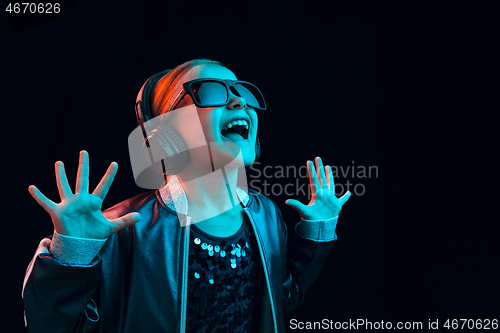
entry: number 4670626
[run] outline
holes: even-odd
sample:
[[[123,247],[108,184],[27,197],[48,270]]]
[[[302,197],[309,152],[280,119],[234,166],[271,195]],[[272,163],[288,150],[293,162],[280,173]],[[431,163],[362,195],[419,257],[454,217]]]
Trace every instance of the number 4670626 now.
[[[6,11],[10,13],[10,14],[15,13],[15,14],[20,13],[30,13],[34,14],[37,13],[41,14],[43,13],[47,14],[56,13],[60,13],[61,10],[60,3],[54,3],[56,4],[48,3],[9,3],[7,6]]]
[[[494,320],[486,319],[482,319],[484,320],[479,319],[475,320],[471,319],[451,319],[453,320],[448,319],[443,326],[448,329],[498,329],[499,325],[498,324],[498,319],[492,319]],[[460,324],[461,321],[461,326]]]

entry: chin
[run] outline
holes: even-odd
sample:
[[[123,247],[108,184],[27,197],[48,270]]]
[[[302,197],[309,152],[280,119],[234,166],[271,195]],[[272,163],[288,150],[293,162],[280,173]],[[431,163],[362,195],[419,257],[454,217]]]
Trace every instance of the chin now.
[[[256,154],[255,155],[255,151],[253,148],[252,152],[244,153],[243,158],[244,162],[244,166],[249,166],[253,163],[255,162]]]
[[[212,146],[213,147],[212,152],[214,159],[219,161],[218,165],[225,165],[229,166],[242,167],[250,165],[255,161],[256,154],[255,151],[255,141],[250,139],[244,140],[228,140],[224,139],[223,141],[219,141],[219,143],[216,147]]]
[[[256,155],[254,149],[251,150],[253,151],[247,151],[243,150],[241,151],[243,159],[239,158],[238,157],[231,154],[228,154],[224,160],[225,160],[224,166],[227,167],[236,167],[238,168],[250,166],[255,160]]]

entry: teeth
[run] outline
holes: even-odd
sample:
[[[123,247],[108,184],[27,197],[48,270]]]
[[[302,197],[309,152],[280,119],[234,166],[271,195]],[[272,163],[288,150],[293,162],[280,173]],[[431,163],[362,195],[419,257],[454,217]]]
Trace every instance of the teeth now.
[[[236,120],[229,123],[224,127],[223,126],[223,130],[229,129],[236,125],[245,126],[246,129],[250,128],[249,127],[249,125],[247,121],[245,120]]]

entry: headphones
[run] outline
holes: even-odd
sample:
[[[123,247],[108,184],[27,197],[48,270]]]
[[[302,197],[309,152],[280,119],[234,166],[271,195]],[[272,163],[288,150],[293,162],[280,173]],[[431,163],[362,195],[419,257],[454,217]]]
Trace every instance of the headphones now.
[[[137,121],[137,126],[141,127],[145,141],[141,149],[143,155],[146,160],[154,161],[152,151],[156,151],[162,157],[160,162],[152,163],[152,167],[156,173],[163,173],[165,180],[167,176],[175,175],[182,171],[190,160],[187,146],[182,137],[178,135],[176,131],[168,126],[163,124],[159,129],[156,128],[148,133],[145,126],[148,121],[154,117],[152,113],[151,100],[151,94],[154,90],[158,81],[172,69],[168,69],[155,74],[148,79],[144,84],[138,94],[135,105],[135,110]],[[256,136],[255,151],[256,158],[253,163],[258,162],[261,156],[261,151],[260,140]],[[251,166],[246,166],[246,172]]]

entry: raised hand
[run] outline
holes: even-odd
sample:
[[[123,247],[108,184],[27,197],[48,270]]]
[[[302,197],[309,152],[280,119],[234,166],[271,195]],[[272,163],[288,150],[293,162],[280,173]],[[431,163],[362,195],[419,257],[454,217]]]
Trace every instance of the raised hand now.
[[[141,218],[139,213],[130,213],[116,219],[111,220],[104,217],[101,211],[102,203],[113,181],[117,171],[118,165],[116,162],[111,163],[106,173],[91,195],[88,191],[89,159],[87,151],[81,151],[80,156],[76,184],[75,193],[73,194],[68,182],[63,163],[59,161],[55,163],[56,180],[61,202],[58,204],[50,200],[38,190],[37,186],[31,185],[28,189],[33,198],[49,213],[52,219],[56,232],[63,235],[82,238],[101,239],[105,239],[121,229],[129,226],[136,222]]]
[[[322,161],[320,157],[315,158],[316,169],[312,161],[308,161],[307,164],[311,189],[311,199],[308,205],[305,205],[294,199],[288,199],[285,203],[295,209],[301,216],[304,220],[324,220],[338,216],[345,202],[352,196],[350,191],[346,192],[342,197],[337,198],[335,194],[335,187],[333,174],[330,166],[323,167]]]

